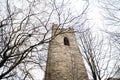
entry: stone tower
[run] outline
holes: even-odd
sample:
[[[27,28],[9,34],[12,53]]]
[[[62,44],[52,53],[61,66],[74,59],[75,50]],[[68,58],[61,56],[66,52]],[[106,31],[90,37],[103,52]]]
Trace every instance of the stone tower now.
[[[74,33],[74,30],[73,29],[65,30],[67,29],[62,29],[58,28],[56,24],[53,24],[52,31],[52,36],[57,36],[50,42],[48,52],[47,66],[46,67],[45,80],[88,80],[87,72],[86,71],[83,60],[78,47],[77,44]]]

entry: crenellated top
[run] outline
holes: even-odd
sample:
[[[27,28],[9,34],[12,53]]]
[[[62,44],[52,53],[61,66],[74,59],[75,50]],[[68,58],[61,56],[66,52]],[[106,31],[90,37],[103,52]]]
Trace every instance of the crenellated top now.
[[[61,28],[56,24],[53,23],[52,26],[52,34],[57,34],[62,33],[60,34],[65,33],[74,33],[74,29],[69,27],[69,28],[64,29],[66,28]]]

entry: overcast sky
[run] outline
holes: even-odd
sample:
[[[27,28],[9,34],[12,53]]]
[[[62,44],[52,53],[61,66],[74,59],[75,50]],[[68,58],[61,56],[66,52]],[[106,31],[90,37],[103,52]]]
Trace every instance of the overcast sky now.
[[[90,26],[92,29],[93,33],[95,33],[95,34],[99,32],[101,30],[107,29],[108,30],[113,30],[117,29],[112,27],[114,26],[110,26],[108,27],[104,24],[106,24],[102,15],[103,15],[103,11],[100,7],[99,3],[95,0],[90,0],[89,10],[86,12],[88,12],[87,15],[86,15],[89,20],[90,24]],[[85,4],[85,0],[70,0],[71,4],[68,6],[72,8],[74,13],[79,13],[81,9],[82,8],[83,8]],[[36,80],[42,80],[44,76],[44,72],[40,70],[35,70],[31,72],[35,73],[33,75],[35,79]],[[18,4],[21,2],[25,3],[25,0],[14,0],[14,5],[15,3],[18,8],[19,8],[23,6],[26,7],[24,6],[28,4]],[[37,74],[40,73],[42,74]]]

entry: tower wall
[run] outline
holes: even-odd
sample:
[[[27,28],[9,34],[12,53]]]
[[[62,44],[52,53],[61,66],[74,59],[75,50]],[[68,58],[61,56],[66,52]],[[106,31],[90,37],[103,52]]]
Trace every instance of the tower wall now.
[[[67,30],[63,29],[59,29],[58,30],[57,25],[54,24],[53,27],[52,36],[57,35],[50,43],[49,45],[48,56],[46,70],[45,76],[45,80],[88,80],[87,74],[86,71],[83,60],[78,47],[77,44],[74,33],[74,30],[72,29]],[[67,37],[69,41],[69,45],[65,45],[64,42],[64,38]],[[56,34],[60,34],[58,35]]]

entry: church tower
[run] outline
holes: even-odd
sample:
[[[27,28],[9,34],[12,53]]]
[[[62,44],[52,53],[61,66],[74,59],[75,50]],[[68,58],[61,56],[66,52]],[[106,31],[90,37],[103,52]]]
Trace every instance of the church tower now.
[[[70,28],[69,30],[65,29],[62,29],[58,28],[56,24],[53,24],[52,31],[52,35],[54,39],[49,43],[48,56],[47,60],[45,76],[45,80],[88,80],[88,78],[84,63],[80,52],[78,46],[78,45],[75,38],[74,30]],[[54,37],[55,35],[55,39]]]

